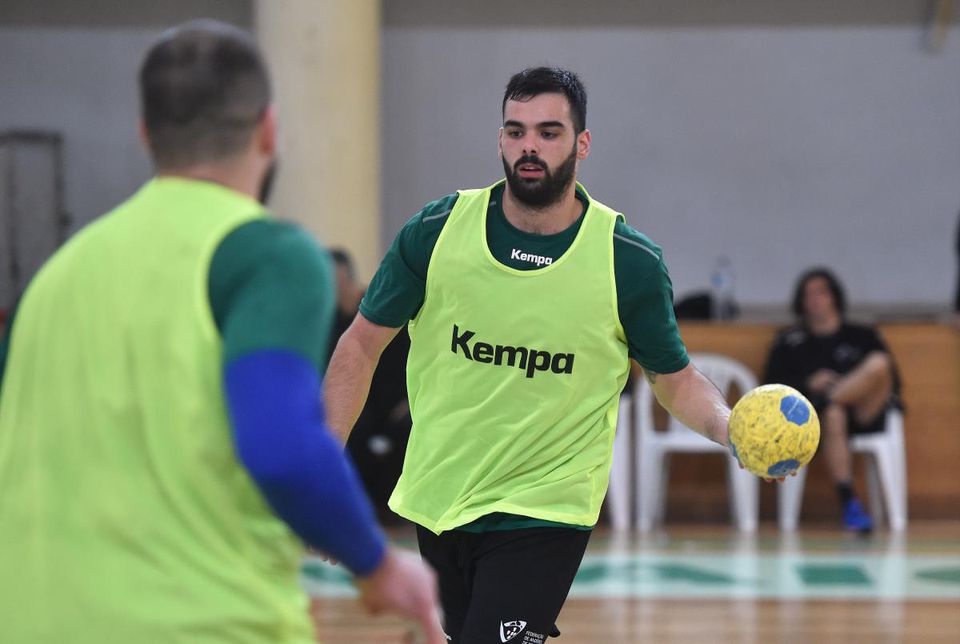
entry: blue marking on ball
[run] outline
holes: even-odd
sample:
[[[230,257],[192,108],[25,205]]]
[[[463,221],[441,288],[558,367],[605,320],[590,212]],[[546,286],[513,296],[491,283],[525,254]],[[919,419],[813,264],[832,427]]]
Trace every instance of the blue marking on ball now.
[[[795,459],[788,459],[779,462],[769,467],[767,472],[769,476],[778,478],[787,476],[799,468],[800,462]]]
[[[780,408],[782,415],[791,423],[801,426],[808,422],[810,415],[810,411],[806,403],[799,397],[792,395],[788,395],[781,399]]]

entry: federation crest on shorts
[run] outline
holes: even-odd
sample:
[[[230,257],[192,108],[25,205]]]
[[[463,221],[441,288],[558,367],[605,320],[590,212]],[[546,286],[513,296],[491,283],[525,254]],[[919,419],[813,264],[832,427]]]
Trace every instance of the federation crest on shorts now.
[[[527,622],[518,620],[502,622],[501,620],[500,627],[500,634],[501,642],[505,643],[510,641],[523,631],[527,624]]]

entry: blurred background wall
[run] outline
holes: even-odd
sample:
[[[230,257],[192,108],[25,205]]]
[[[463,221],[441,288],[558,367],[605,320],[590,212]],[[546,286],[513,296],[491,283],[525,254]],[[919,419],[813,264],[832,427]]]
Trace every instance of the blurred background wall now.
[[[735,3],[535,0],[521,4],[500,0],[479,3],[436,0],[385,0],[381,9],[380,72],[369,94],[379,103],[380,132],[378,185],[367,186],[379,196],[378,226],[367,228],[369,250],[359,249],[361,275],[369,279],[379,255],[405,220],[424,203],[459,188],[484,185],[502,176],[495,145],[503,86],[511,73],[527,65],[558,64],[579,72],[589,90],[588,124],[594,136],[593,152],[582,168],[582,180],[595,197],[626,213],[629,222],[662,245],[678,293],[705,287],[718,254],[732,257],[738,298],[748,306],[781,308],[796,274],[811,263],[831,263],[845,280],[854,303],[926,312],[947,311],[955,276],[952,240],[960,207],[960,31],[955,20],[944,47],[935,53],[927,46],[928,0],[881,0],[854,3],[754,0]],[[136,70],[145,45],[164,27],[192,17],[209,16],[256,29],[258,8],[250,1],[87,2],[4,0],[0,7],[0,128],[48,128],[64,134],[66,207],[77,227],[119,202],[150,174],[136,136]],[[345,213],[316,202],[314,213],[291,213],[326,238],[336,238]],[[285,180],[277,204],[294,203],[295,182]],[[334,63],[350,74],[353,58],[346,52]],[[323,105],[316,105],[315,119],[324,118]],[[308,176],[298,159],[297,176]]]

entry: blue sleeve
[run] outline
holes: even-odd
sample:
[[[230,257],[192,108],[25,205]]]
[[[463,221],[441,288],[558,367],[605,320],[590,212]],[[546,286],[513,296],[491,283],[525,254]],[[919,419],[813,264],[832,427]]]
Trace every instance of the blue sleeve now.
[[[385,541],[359,479],[340,446],[326,427],[320,394],[320,381],[317,369],[306,357],[290,351],[264,350],[236,358],[226,365],[224,380],[226,399],[232,421],[237,455],[275,512],[305,543],[334,557],[357,575],[368,575],[380,564],[385,551]]]

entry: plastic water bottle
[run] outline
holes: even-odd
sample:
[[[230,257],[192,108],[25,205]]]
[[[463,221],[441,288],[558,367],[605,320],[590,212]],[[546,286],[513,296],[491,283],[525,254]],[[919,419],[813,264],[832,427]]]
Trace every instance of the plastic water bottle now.
[[[713,298],[712,317],[716,320],[729,320],[734,317],[736,309],[734,294],[734,275],[730,259],[726,256],[718,256],[711,277],[711,286]]]

